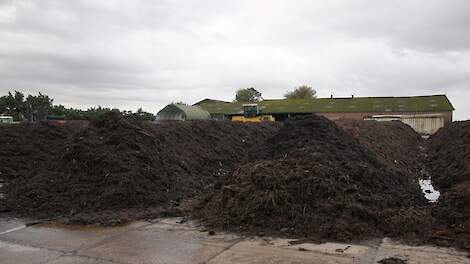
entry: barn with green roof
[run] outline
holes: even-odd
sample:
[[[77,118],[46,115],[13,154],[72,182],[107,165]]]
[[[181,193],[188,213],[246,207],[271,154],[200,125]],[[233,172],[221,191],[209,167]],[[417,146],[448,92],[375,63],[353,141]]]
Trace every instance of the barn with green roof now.
[[[273,115],[277,121],[282,121],[292,116],[309,114],[313,113],[322,115],[332,120],[343,118],[356,119],[361,119],[376,118],[388,116],[422,116],[427,115],[428,119],[438,117],[444,124],[452,121],[454,108],[446,95],[428,95],[426,96],[381,97],[351,97],[303,99],[266,99],[259,103],[261,109],[264,114]],[[230,119],[231,116],[243,114],[243,103],[237,102],[226,102],[218,100],[205,99],[195,104],[209,112],[212,118],[217,119]]]

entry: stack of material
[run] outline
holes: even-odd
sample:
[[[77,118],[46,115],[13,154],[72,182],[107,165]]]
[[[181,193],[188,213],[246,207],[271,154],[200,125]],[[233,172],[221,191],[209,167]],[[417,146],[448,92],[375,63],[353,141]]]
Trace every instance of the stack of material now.
[[[400,170],[404,173],[408,174],[413,177],[417,175],[421,167],[420,160],[421,148],[424,144],[423,140],[419,134],[414,131],[411,127],[399,121],[386,122],[368,121],[345,119],[336,120],[337,125],[359,139],[359,141],[376,155],[380,160],[391,168]]]
[[[213,121],[161,124],[144,123],[127,120],[117,113],[112,113],[83,126],[77,133],[63,132],[64,128],[54,126],[45,132],[55,139],[50,141],[37,140],[36,134],[41,134],[43,130],[24,128],[26,134],[32,135],[16,145],[20,153],[24,153],[31,148],[30,144],[34,142],[34,149],[43,150],[49,154],[40,163],[26,160],[25,169],[16,174],[9,173],[8,188],[6,188],[6,206],[13,212],[29,216],[40,217],[72,216],[79,213],[90,212],[97,212],[108,209],[142,208],[160,206],[175,206],[181,199],[203,194],[207,187],[244,157],[243,149],[257,144],[277,130],[277,125],[270,124],[256,125],[247,125],[235,123],[221,123]],[[21,156],[16,156],[9,162],[18,166]]]
[[[428,164],[427,165],[432,173],[432,180],[439,188],[444,189],[450,188],[456,184],[466,181],[470,181],[470,121],[463,121],[459,122],[453,122],[440,130],[430,138],[430,145],[428,150],[429,156]]]
[[[442,195],[433,209],[433,214],[440,225],[438,232],[440,236],[446,237],[450,245],[455,245],[463,247],[470,251],[470,121],[463,121],[451,123],[437,132],[431,139],[428,151],[429,155],[429,159],[427,164],[430,169],[431,177],[433,181],[441,191]]]
[[[416,185],[411,184],[409,177],[391,170],[355,138],[338,127],[332,122],[322,117],[312,116],[307,118],[288,122],[277,134],[251,153],[251,161],[237,168],[214,195],[202,204],[202,216],[210,225],[224,228],[248,230],[260,232],[273,233],[279,232],[322,239],[330,239],[347,241],[377,236],[388,232],[389,227],[385,220],[393,211],[422,200]]]

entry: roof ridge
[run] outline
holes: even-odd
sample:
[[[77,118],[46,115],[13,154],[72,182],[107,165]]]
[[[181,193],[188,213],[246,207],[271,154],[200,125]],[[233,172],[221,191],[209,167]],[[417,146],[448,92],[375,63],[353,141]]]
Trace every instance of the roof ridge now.
[[[262,101],[272,101],[291,100],[306,100],[325,99],[348,99],[367,98],[408,98],[427,97],[446,96],[446,94],[432,94],[430,95],[420,95],[412,96],[414,95],[408,96],[359,96],[349,97],[336,97],[330,98],[332,97],[310,98],[287,98],[269,99],[265,99]]]

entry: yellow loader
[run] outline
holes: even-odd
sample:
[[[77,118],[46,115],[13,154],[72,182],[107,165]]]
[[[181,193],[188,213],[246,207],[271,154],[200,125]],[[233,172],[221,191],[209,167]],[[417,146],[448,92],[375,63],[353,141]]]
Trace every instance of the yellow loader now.
[[[233,121],[244,122],[274,122],[275,120],[273,116],[271,115],[263,115],[258,104],[254,103],[250,104],[243,104],[243,115],[236,115],[231,117],[232,122]]]

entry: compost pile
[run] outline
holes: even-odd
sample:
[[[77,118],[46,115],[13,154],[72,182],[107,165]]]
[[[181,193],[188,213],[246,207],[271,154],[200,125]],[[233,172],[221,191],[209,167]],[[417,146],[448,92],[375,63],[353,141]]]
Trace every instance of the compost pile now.
[[[445,191],[441,197],[439,202],[434,207],[432,212],[438,224],[435,228],[435,233],[438,239],[440,237],[445,239],[447,243],[446,246],[453,245],[470,250],[470,181],[464,181],[466,182],[460,183]]]
[[[61,123],[47,122],[0,126],[0,198],[0,211],[36,218],[60,218],[63,222],[110,224],[191,212],[211,227],[262,234],[287,235],[319,240],[353,241],[375,237],[390,236],[412,242],[456,246],[470,250],[470,140],[470,121],[450,123],[425,142],[410,127],[398,122],[381,123],[369,121],[340,120],[336,123],[315,115],[290,120],[283,125],[276,123],[246,124],[234,122],[211,121],[152,123],[126,119],[118,113],[113,112],[93,120]],[[425,200],[416,180],[424,174],[418,172],[426,171],[442,194],[437,203],[430,204]]]
[[[431,142],[428,149],[429,157],[427,165],[432,175],[433,182],[441,189],[446,189],[451,187],[456,184],[466,181],[470,181],[470,121],[462,121],[458,122],[454,122],[439,130],[436,134],[431,137]]]
[[[57,151],[66,144],[68,138],[76,131],[81,129],[87,122],[75,121],[62,125],[55,123],[40,122],[34,123],[24,123],[11,126],[0,126],[0,178],[4,181],[26,174],[30,171],[42,166],[50,161]]]
[[[287,122],[281,130],[264,144],[251,152],[246,163],[239,167],[222,183],[214,194],[201,204],[201,215],[209,225],[236,230],[245,230],[266,233],[280,232],[318,239],[330,239],[347,241],[382,235],[392,228],[401,228],[387,226],[385,219],[401,208],[422,200],[416,185],[410,184],[409,177],[388,169],[373,153],[360,144],[358,140],[336,126],[333,122],[317,115]]]
[[[273,135],[278,130],[281,125],[277,123],[259,123],[261,124],[231,122],[211,121],[198,121],[196,122],[170,122],[157,125],[147,124],[144,128],[154,135],[161,144],[161,149],[165,152],[167,157],[175,157],[178,164],[178,171],[173,171],[172,173],[180,176],[174,178],[176,186],[186,186],[188,179],[198,181],[196,186],[191,185],[184,191],[193,194],[199,194],[213,189],[210,186],[223,177],[234,168],[234,166],[244,159],[250,149],[255,148]]]
[[[431,141],[428,147],[428,151],[429,155],[427,165],[433,181],[441,191],[441,196],[438,203],[432,208],[433,215],[439,225],[436,228],[436,232],[439,237],[443,237],[448,241],[448,245],[452,245],[462,247],[470,251],[470,143],[470,121],[452,122],[440,130],[436,134],[431,137]]]
[[[142,208],[160,206],[171,207],[177,205],[181,199],[195,196],[203,193],[207,186],[212,183],[226,171],[244,157],[243,149],[257,144],[277,130],[276,125],[270,124],[261,125],[227,124],[220,122],[175,123],[159,125],[128,120],[117,113],[111,113],[89,123],[82,129],[72,134],[66,133],[53,136],[55,144],[46,141],[43,147],[40,140],[34,148],[43,149],[50,148],[47,162],[26,165],[26,169],[10,178],[6,190],[6,204],[9,210],[24,215],[38,217],[72,216],[79,213],[83,222],[83,213],[114,209]],[[29,147],[29,141],[26,139],[16,147]],[[30,141],[35,141],[36,130],[25,132],[32,134]],[[19,164],[17,160],[10,163]]]
[[[420,148],[423,148],[423,141],[419,134],[414,131],[410,126],[398,121],[386,122],[368,121],[345,119],[336,120],[337,125],[359,139],[359,141],[376,155],[380,160],[391,168],[398,169],[412,176],[417,175],[420,168]]]

